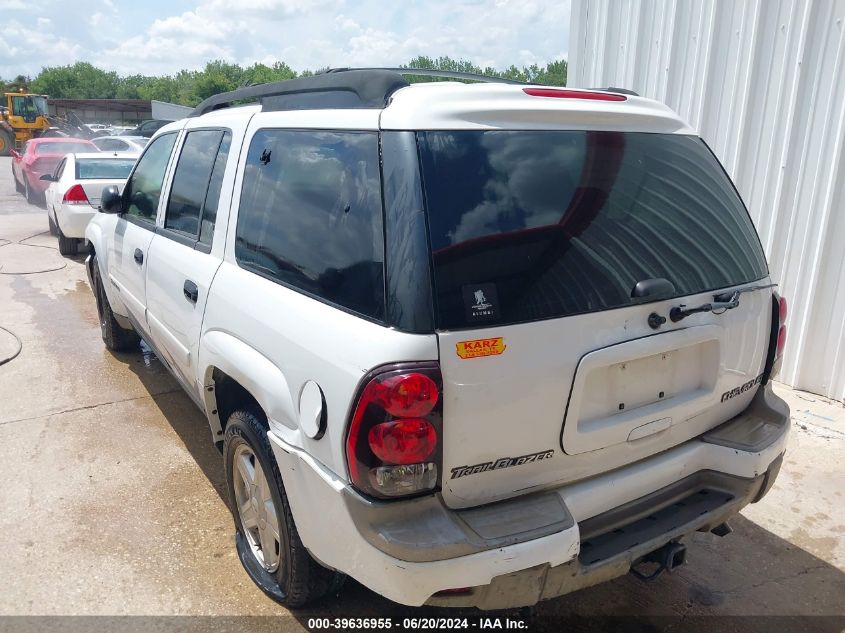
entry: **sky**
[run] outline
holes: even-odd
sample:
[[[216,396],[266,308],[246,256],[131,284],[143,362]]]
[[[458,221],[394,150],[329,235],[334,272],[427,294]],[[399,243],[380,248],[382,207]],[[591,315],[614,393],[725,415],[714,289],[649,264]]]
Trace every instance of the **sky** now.
[[[19,74],[34,76],[45,66],[68,65],[81,60],[120,74],[158,75],[202,68],[212,58],[246,65],[284,61],[296,70],[354,66],[395,66],[421,54],[467,59],[483,67],[521,66],[567,58],[570,0],[134,0],[0,0],[0,77],[9,79]]]

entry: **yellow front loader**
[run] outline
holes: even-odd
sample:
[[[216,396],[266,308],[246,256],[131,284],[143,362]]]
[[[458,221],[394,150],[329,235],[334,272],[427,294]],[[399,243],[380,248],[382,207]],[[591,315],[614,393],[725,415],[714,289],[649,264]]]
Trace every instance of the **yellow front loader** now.
[[[25,93],[5,93],[6,101],[5,109],[0,116],[0,156],[8,155],[12,148],[20,148],[27,141],[42,134],[52,126],[48,118],[47,101],[47,96]]]
[[[14,149],[21,149],[26,141],[41,136],[70,136],[89,138],[92,134],[75,115],[69,113],[67,119],[51,118],[48,113],[47,96],[27,93],[5,93],[6,105],[0,104],[0,156],[6,156]]]

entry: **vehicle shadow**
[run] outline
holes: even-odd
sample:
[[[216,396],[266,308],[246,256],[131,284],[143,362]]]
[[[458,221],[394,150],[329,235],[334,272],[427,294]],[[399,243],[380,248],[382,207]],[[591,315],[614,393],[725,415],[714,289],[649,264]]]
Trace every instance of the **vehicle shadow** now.
[[[571,630],[576,631],[599,630],[652,631],[674,628],[695,631],[737,630],[742,631],[842,631],[845,626],[845,572],[740,515],[730,521],[734,533],[722,538],[709,533],[697,533],[685,541],[688,545],[688,564],[647,584],[629,575],[541,603],[532,608],[489,613],[474,609],[414,608],[393,603],[349,578],[339,592],[306,609],[290,612],[303,629],[312,631],[314,618],[392,618],[393,627],[401,630],[405,618],[443,617],[448,618],[499,618],[528,623],[531,630],[550,631]],[[211,440],[206,419],[171,376],[161,377],[167,371],[143,343],[141,352],[118,355],[136,373],[171,426],[224,503],[228,503],[221,454]],[[279,615],[287,613],[279,606]]]
[[[126,365],[138,378],[150,395],[153,401],[181,441],[223,502],[229,505],[221,453],[213,442],[206,418],[145,342],[142,341],[138,351],[114,354],[114,356]]]

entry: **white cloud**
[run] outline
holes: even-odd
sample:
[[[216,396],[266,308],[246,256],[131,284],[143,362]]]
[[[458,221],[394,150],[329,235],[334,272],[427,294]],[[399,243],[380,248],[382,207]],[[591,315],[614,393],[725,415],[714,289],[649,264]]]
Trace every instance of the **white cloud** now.
[[[337,28],[341,30],[345,30],[360,31],[361,29],[360,25],[355,21],[347,17],[343,14],[339,14],[335,19],[335,23]]]
[[[42,65],[68,64],[83,60],[125,74],[159,74],[201,68],[207,61],[217,58],[248,65],[257,62],[283,61],[299,70],[335,66],[377,65],[396,66],[418,55],[467,59],[483,67],[540,64],[565,56],[569,26],[569,0],[408,0],[394,3],[372,0],[196,0],[184,10],[172,11],[172,0],[151,0],[135,5],[121,3],[116,11],[114,0],[75,0],[73,10],[60,3],[40,15],[20,16],[0,26],[0,77],[23,73],[36,74]],[[16,6],[25,0],[0,0],[0,6]],[[13,38],[5,33],[15,23],[21,32]]]

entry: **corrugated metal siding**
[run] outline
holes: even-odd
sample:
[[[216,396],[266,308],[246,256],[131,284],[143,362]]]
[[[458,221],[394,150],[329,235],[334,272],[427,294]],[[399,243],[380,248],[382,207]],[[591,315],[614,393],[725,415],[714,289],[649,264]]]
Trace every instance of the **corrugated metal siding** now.
[[[772,274],[790,303],[787,350],[780,380],[799,388],[845,400],[845,129],[845,0],[573,0],[569,60],[569,84],[575,87],[619,86],[662,101],[687,119],[719,156],[749,207],[768,257]]]

